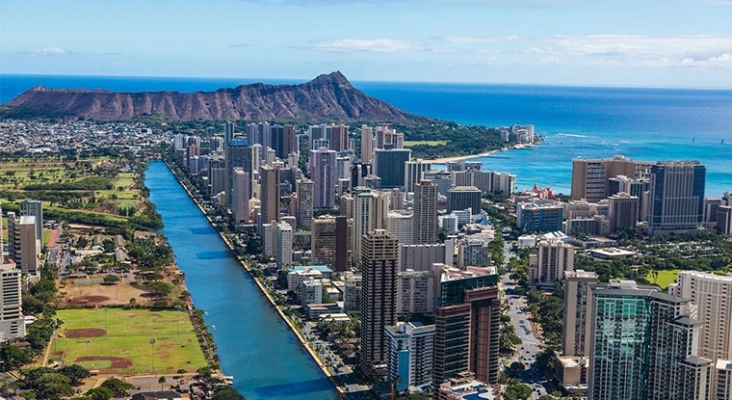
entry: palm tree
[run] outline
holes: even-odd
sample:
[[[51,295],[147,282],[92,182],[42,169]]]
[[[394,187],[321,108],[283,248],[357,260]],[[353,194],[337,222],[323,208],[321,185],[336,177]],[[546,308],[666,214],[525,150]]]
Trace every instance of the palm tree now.
[[[164,389],[164,385],[166,382],[166,378],[165,376],[161,376],[158,381],[161,385],[161,391],[165,390]]]

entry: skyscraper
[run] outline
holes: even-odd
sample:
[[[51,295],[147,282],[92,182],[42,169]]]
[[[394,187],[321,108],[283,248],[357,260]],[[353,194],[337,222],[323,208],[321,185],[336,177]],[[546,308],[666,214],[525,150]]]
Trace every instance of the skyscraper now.
[[[459,210],[461,211],[470,208],[472,209],[472,214],[479,214],[481,210],[482,193],[479,189],[473,186],[459,186],[448,190],[447,199],[447,204],[448,212]]]
[[[431,169],[432,164],[421,159],[414,160],[405,162],[405,192],[414,192],[414,185],[421,181],[423,178],[423,172]]]
[[[574,268],[574,246],[557,240],[551,240],[549,241],[542,241],[537,244],[537,254],[530,254],[529,269],[529,283],[533,285],[542,286],[554,286],[556,282],[562,280],[564,276],[564,271],[572,271]]]
[[[252,153],[247,140],[241,139],[236,139],[227,143],[225,158],[226,177],[227,177],[225,190],[226,194],[226,201],[230,208],[231,206],[232,193],[233,183],[233,168],[241,168],[251,176],[252,170]]]
[[[393,234],[399,239],[400,245],[408,245],[412,243],[412,219],[413,215],[411,213],[401,210],[403,211],[392,211],[388,213],[386,221],[386,230]]]
[[[593,400],[627,399],[646,400],[671,400],[706,399],[711,366],[711,361],[697,356],[697,350],[694,345],[704,324],[690,317],[690,300],[662,293],[650,288],[640,288],[632,281],[615,281],[607,285],[592,286],[593,308],[591,316],[591,340],[588,399]]]
[[[272,147],[275,151],[275,156],[283,160],[287,160],[289,153],[298,152],[296,136],[295,135],[294,126],[287,124],[289,125],[274,125],[270,127],[272,142]]]
[[[652,163],[643,161],[638,161],[618,155],[611,158],[599,159],[573,159],[572,177],[571,200],[580,200],[584,199],[590,202],[595,203],[603,199],[607,198],[610,194],[609,180],[619,175],[630,177],[637,179],[646,177]]]
[[[231,207],[233,219],[238,223],[245,223],[249,222],[249,201],[251,197],[250,192],[251,185],[249,176],[250,175],[241,168],[233,168],[233,182]]]
[[[703,221],[704,196],[705,190],[706,170],[705,166],[696,161],[671,161],[667,162],[659,162],[651,167],[651,177],[648,218],[648,231],[649,235],[675,232],[681,233],[700,228]]]
[[[297,222],[299,227],[307,228],[311,226],[311,222],[313,217],[314,203],[314,185],[313,181],[306,179],[298,179],[296,183],[297,198],[298,200],[296,212]]]
[[[349,126],[341,124],[339,125],[332,125],[327,128],[326,133],[329,137],[330,141],[330,148],[338,153],[347,149],[348,134]]]
[[[39,240],[36,236],[35,216],[27,216],[17,217],[14,212],[7,212],[8,228],[8,258],[14,262],[17,267],[21,269],[23,273],[31,275],[36,274],[38,267],[38,257],[40,253]]]
[[[427,386],[431,381],[431,375],[433,363],[433,350],[435,330],[435,325],[423,325],[417,322],[399,322],[394,326],[387,326],[385,332],[388,340],[388,369],[387,378],[391,381],[399,380],[396,389],[402,391],[407,390],[410,386],[417,387]]]
[[[382,187],[386,188],[403,187],[405,183],[405,163],[411,159],[411,150],[407,149],[392,149],[388,150],[382,149],[375,150],[374,165],[374,174],[378,176],[382,179]]]
[[[598,276],[593,272],[579,271],[564,271],[565,280],[566,280],[564,288],[565,297],[565,304],[563,321],[562,352],[563,356],[575,356],[584,357],[589,356],[590,348],[590,337],[591,325],[587,315],[592,313],[592,299],[590,291],[590,286],[598,283]]]
[[[20,204],[20,216],[32,216],[36,217],[35,220],[36,238],[41,239],[43,236],[43,219],[42,202],[38,200],[24,199]]]
[[[336,152],[332,150],[324,148],[310,151],[310,172],[313,182],[314,199],[313,204],[314,209],[326,209],[335,207],[335,195],[337,180],[337,175]]]
[[[440,384],[467,371],[474,373],[477,380],[493,384],[497,383],[499,370],[499,331],[500,303],[498,286],[498,276],[493,268],[467,267],[465,271],[437,264],[434,268],[441,269],[441,275],[436,309],[434,366],[432,383],[434,388],[439,388]]]
[[[273,166],[265,165],[260,168],[261,202],[261,206],[260,211],[261,215],[260,222],[262,224],[274,221],[279,221],[279,214],[280,194],[279,190],[280,178],[280,171],[279,166]]]
[[[362,247],[362,236],[377,228],[376,223],[376,195],[368,188],[362,187],[358,187],[354,189],[354,215],[353,232],[354,236],[353,243],[354,248],[352,253],[355,262],[361,262]]]
[[[277,224],[276,231],[276,241],[277,245],[275,251],[275,257],[277,268],[288,268],[292,266],[292,248],[293,234],[292,227],[284,221]]]
[[[437,213],[438,187],[432,182],[428,180],[423,180],[414,185],[414,201],[412,223],[412,239],[411,244],[430,244],[437,242]]]
[[[363,251],[361,264],[362,268],[361,315],[361,353],[359,363],[361,370],[367,374],[376,374],[380,371],[386,372],[388,341],[383,328],[396,324],[397,318],[397,298],[396,294],[398,267],[398,239],[381,228],[373,231],[363,235],[362,240]]]
[[[613,232],[628,228],[634,228],[639,218],[640,201],[638,197],[622,192],[610,196],[608,199],[609,203],[608,219],[610,220],[610,228]]]
[[[681,271],[678,276],[677,283],[669,285],[669,294],[676,296],[690,299],[697,309],[697,318],[704,323],[700,333],[697,349],[699,356],[710,359],[715,366],[720,359],[729,362],[732,358],[732,277],[696,271]],[[724,397],[719,397],[727,399],[732,398],[732,387],[720,389],[724,391]],[[713,378],[710,385],[711,393],[718,393],[717,380]]]
[[[234,139],[234,128],[235,126],[233,122],[227,121],[225,123],[224,145],[224,147],[228,147],[229,143]]]
[[[22,313],[21,275],[23,272],[17,268],[15,263],[9,262],[4,262],[0,259],[0,341],[4,342],[11,339],[23,337],[26,335],[25,327],[25,323]]]
[[[344,216],[334,216],[327,215],[312,220],[311,233],[312,265],[327,265],[331,267],[337,272],[343,272],[348,269],[353,237],[353,221]]]
[[[373,160],[374,144],[373,128],[363,125],[361,129],[361,164],[371,164],[372,160]],[[354,185],[358,185],[355,182]]]

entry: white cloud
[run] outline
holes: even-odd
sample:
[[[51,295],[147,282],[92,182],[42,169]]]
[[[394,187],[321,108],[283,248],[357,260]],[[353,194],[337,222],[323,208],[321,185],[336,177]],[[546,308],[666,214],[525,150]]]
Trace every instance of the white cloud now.
[[[517,36],[491,37],[469,36],[448,36],[441,39],[444,41],[450,43],[461,45],[465,44],[488,43],[495,43],[500,42],[515,41],[520,38]]]
[[[722,55],[717,57],[713,57],[706,59],[698,60],[691,58],[684,58],[680,63],[679,61],[678,66],[683,67],[713,67],[732,68],[732,53],[726,53]]]
[[[55,46],[53,47],[45,48],[32,51],[31,53],[33,54],[40,55],[49,55],[64,54],[68,52],[63,49],[59,47]]]
[[[384,38],[378,39],[345,39],[323,42],[319,43],[312,47],[312,50],[332,52],[384,52],[388,53],[411,52],[424,51],[428,49],[421,43],[397,40]]]

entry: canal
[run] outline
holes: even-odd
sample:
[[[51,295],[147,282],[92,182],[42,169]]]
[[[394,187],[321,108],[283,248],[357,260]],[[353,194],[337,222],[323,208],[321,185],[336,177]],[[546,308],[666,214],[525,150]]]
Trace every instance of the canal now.
[[[186,283],[196,308],[206,311],[205,320],[215,340],[224,373],[234,377],[233,385],[249,400],[264,399],[288,399],[321,400],[337,397],[334,389],[244,269],[164,163],[160,161],[150,161],[144,182],[150,191],[150,198],[163,218],[164,226],[163,232],[175,254],[178,266],[186,275]]]

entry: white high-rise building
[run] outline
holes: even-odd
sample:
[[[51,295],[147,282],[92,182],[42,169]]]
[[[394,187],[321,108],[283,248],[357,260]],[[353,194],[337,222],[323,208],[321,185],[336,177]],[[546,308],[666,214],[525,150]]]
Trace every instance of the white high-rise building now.
[[[412,214],[404,211],[400,212],[396,211],[392,211],[388,213],[386,223],[386,230],[398,238],[400,245],[410,245],[412,242]]]
[[[564,271],[572,271],[574,268],[574,246],[557,240],[541,241],[537,245],[538,250],[537,254],[530,255],[529,268],[529,283],[535,285],[554,285],[556,281],[564,279]]]
[[[314,183],[313,191],[314,195],[313,207],[316,209],[325,209],[334,207],[335,203],[335,196],[337,181],[336,151],[325,148],[310,151],[310,160],[311,176]]]
[[[298,200],[297,207],[297,220],[298,226],[305,228],[310,227],[313,219],[314,199],[314,185],[312,180],[302,179],[297,181],[296,187]]]
[[[677,283],[669,285],[669,294],[680,297],[690,299],[696,307],[696,319],[704,323],[697,345],[698,351],[698,356],[712,360],[712,365],[716,365],[719,360],[732,360],[732,277],[696,271],[681,271],[678,276]],[[718,398],[732,399],[732,387],[726,387],[724,396]],[[718,389],[716,380],[712,379],[710,383],[711,389],[710,393],[716,393]]]
[[[22,313],[21,272],[14,263],[8,263],[0,262],[0,342],[4,342],[8,340],[25,336],[25,322]]]
[[[388,359],[387,376],[389,380],[397,382],[397,390],[402,391],[406,390],[410,387],[427,387],[431,382],[433,363],[433,354],[435,331],[435,325],[423,325],[419,323],[412,323],[398,322],[396,326],[385,326],[385,333],[388,339]]]
[[[275,250],[275,259],[278,268],[289,267],[292,265],[292,248],[293,234],[292,227],[285,222],[281,222],[277,224],[276,233],[276,243],[277,247]]]
[[[405,191],[408,193],[414,191],[414,185],[422,180],[424,171],[431,170],[432,164],[421,159],[416,159],[414,160],[405,162]]]

